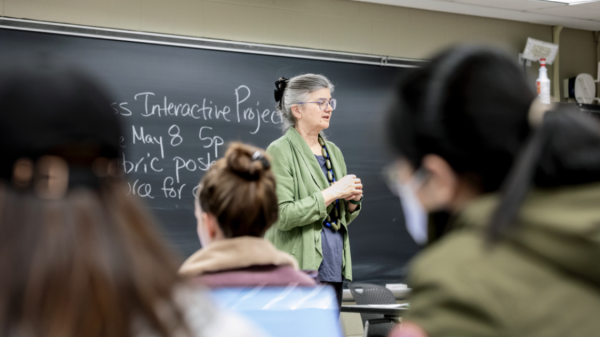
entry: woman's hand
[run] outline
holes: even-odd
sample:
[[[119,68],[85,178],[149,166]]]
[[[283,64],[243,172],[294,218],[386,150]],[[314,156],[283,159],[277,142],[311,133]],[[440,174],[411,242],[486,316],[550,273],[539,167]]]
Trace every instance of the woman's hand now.
[[[337,199],[355,200],[359,200],[362,196],[362,185],[361,180],[354,175],[346,175],[346,176],[332,184],[330,187],[322,191],[323,196],[325,201],[325,205],[327,206]]]
[[[360,191],[362,192],[359,194],[354,194],[351,196],[344,199],[347,201],[353,200],[355,201],[359,201],[363,198],[362,185]],[[351,213],[355,211],[358,206],[359,205],[348,202],[347,205],[348,211]]]
[[[345,198],[345,200],[350,201],[350,200],[359,201],[363,198],[363,193],[361,188],[361,193],[359,194],[355,194],[349,197]]]

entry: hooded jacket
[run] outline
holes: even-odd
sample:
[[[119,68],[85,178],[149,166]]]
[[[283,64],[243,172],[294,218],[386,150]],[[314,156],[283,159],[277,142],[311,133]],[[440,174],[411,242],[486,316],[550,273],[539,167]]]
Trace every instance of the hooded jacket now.
[[[555,336],[600,336],[600,206],[600,183],[581,186],[531,192],[519,211],[515,226],[497,243],[490,245],[484,239],[485,231],[498,200],[496,195],[484,196],[469,204],[459,215],[450,234],[420,254],[412,264],[408,282],[412,289],[410,310],[405,319],[419,325],[430,337],[453,336],[467,337],[506,336],[550,337]]]

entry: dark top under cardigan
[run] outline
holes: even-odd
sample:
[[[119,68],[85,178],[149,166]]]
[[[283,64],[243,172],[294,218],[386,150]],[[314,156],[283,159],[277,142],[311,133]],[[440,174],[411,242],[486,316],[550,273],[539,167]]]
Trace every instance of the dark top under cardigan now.
[[[319,274],[318,276],[320,281],[333,282],[342,282],[343,280],[342,274],[343,254],[343,235],[344,227],[340,227],[340,231],[336,231],[332,228],[324,226],[321,232],[321,242],[322,246],[323,260],[318,270]],[[326,159],[322,156],[315,155],[316,158],[326,177],[327,175]]]

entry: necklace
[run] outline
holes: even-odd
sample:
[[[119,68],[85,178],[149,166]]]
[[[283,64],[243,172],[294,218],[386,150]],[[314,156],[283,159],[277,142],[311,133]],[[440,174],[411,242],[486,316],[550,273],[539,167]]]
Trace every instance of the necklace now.
[[[340,230],[341,224],[339,220],[339,199],[334,200],[334,206],[330,213],[324,221],[324,225],[327,227],[332,228],[336,231]],[[322,154],[326,161],[327,177],[330,187],[336,180],[328,150],[327,150],[325,141],[319,135],[318,140],[322,148]]]

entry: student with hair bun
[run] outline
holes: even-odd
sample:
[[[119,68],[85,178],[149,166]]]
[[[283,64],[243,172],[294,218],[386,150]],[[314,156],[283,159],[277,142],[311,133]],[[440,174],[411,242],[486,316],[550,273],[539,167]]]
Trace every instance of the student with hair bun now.
[[[232,143],[224,156],[211,167],[200,182],[195,205],[198,235],[203,248],[198,251],[185,261],[178,272],[182,275],[194,279],[212,288],[227,287],[271,286],[286,286],[290,284],[301,286],[316,286],[315,282],[310,276],[299,270],[297,261],[288,254],[278,250],[268,241],[263,238],[265,232],[278,218],[278,208],[275,178],[271,170],[270,162],[263,150],[239,143]]]
[[[486,336],[596,336],[600,330],[600,267],[600,125],[597,120],[580,112],[545,106],[538,101],[532,87],[512,57],[493,49],[469,46],[453,48],[439,55],[426,65],[407,76],[395,92],[396,98],[388,123],[390,143],[397,152],[399,160],[393,173],[404,208],[408,226],[417,238],[424,232],[427,246],[411,264],[408,280],[411,289],[410,308],[401,325],[391,332],[391,337]],[[449,222],[426,222],[425,211],[431,214],[449,213]]]

